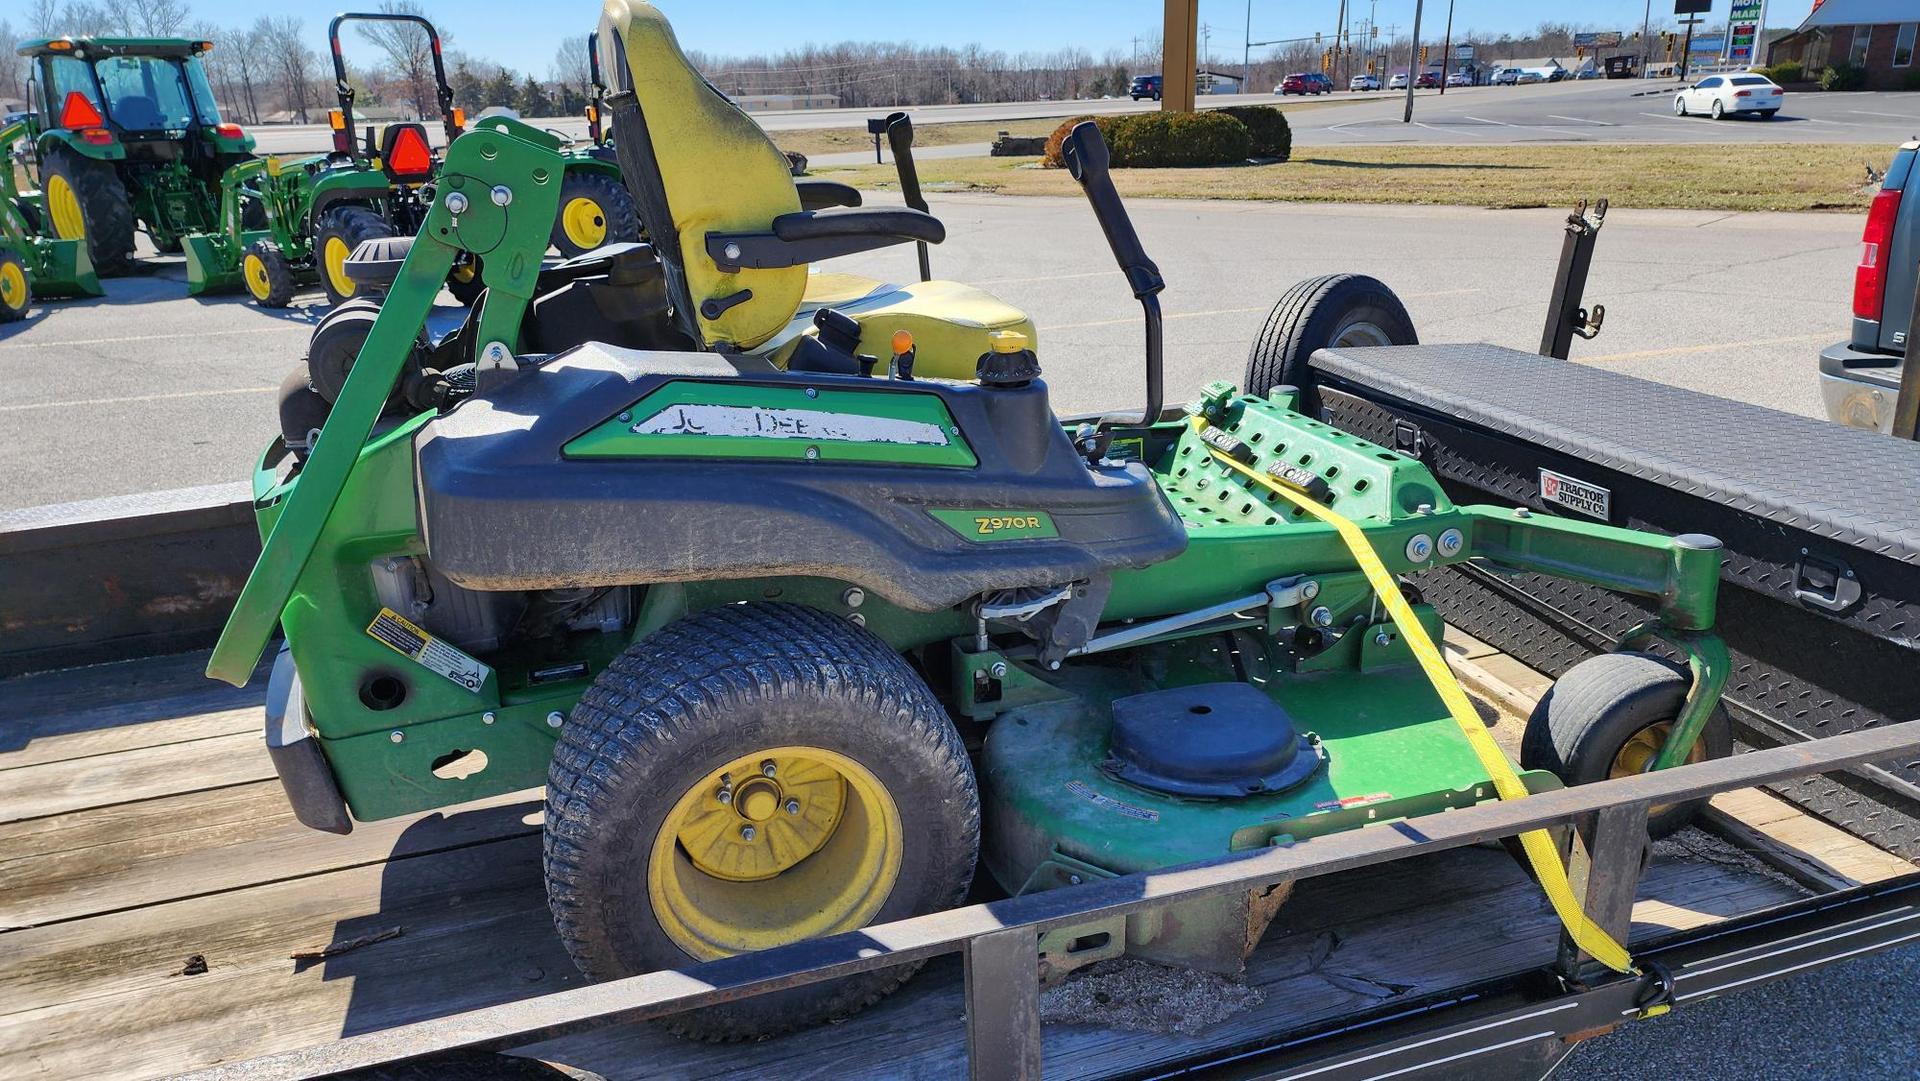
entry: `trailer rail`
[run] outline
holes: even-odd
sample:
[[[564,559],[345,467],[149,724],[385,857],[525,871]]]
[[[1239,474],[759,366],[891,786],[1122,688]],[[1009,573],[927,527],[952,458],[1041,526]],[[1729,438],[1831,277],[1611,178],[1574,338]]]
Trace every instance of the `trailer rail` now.
[[[1045,931],[1118,918],[1180,901],[1331,874],[1503,838],[1534,829],[1575,826],[1571,878],[1596,924],[1625,942],[1643,862],[1648,808],[1920,752],[1919,720],[1620,779],[1377,826],[1149,874],[1133,875],[942,912],[672,971],[660,971],[432,1019],[204,1070],[193,1078],[298,1079],[328,1077],[468,1050],[503,1051],[616,1023],[638,1021],[956,952],[964,958],[968,1066],[975,1079],[1026,1079],[1040,1076],[1041,1040],[1036,940]],[[1682,1003],[1920,937],[1920,874],[1760,912],[1642,949],[1643,975],[1617,978],[1575,956],[1563,937],[1560,960],[1519,983],[1465,992],[1422,1008],[1399,1002],[1389,1018],[1357,1019],[1331,1031],[1192,1065],[1189,1076],[1318,1078],[1385,1076],[1470,1055],[1532,1052],[1569,1037],[1592,1035],[1668,1001]]]

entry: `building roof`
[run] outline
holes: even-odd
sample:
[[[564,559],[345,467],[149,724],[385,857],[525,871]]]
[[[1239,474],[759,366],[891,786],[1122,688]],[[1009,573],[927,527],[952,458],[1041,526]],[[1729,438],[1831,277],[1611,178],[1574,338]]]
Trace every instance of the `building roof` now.
[[[1566,66],[1554,57],[1505,60],[1494,62],[1500,67],[1520,69],[1561,68]]]
[[[1895,23],[1914,21],[1915,11],[1912,0],[1824,0],[1816,5],[1796,31],[1817,27]]]

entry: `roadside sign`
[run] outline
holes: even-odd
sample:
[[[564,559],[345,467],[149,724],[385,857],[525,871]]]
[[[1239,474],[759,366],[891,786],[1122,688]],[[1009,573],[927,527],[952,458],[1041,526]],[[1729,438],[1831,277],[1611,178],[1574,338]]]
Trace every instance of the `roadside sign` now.
[[[1712,0],[1674,0],[1674,15],[1700,15],[1710,13],[1712,8]]]
[[[1691,41],[1689,52],[1696,55],[1701,54],[1720,54],[1725,50],[1727,39],[1724,33],[1696,36]]]
[[[1623,41],[1623,34],[1618,31],[1599,31],[1597,32],[1581,32],[1573,35],[1572,42],[1576,47],[1588,47],[1588,48],[1617,46]]]

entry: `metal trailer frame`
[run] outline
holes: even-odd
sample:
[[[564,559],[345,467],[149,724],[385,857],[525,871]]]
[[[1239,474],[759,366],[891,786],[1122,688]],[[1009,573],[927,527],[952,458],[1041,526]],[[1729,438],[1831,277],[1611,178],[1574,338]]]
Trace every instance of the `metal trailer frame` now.
[[[388,1029],[202,1071],[194,1079],[304,1079],[427,1059],[463,1050],[506,1050],[615,1023],[641,1021],[841,976],[958,953],[964,957],[970,1075],[978,1081],[1020,1081],[1040,1077],[1042,1056],[1037,947],[1039,935],[1204,897],[1228,894],[1491,841],[1533,829],[1575,826],[1571,878],[1595,924],[1625,942],[1642,868],[1649,806],[1699,798],[1920,751],[1920,719],[1706,762],[1361,829],[1148,874],[1137,874],[976,905],[675,970],[650,973]],[[1464,987],[1412,1004],[1400,1003],[1309,1032],[1253,1034],[1237,1051],[1184,1064],[1183,1076],[1215,1078],[1374,1078],[1442,1069],[1459,1076],[1543,1076],[1570,1044],[1635,1018],[1920,938],[1920,871],[1897,879],[1765,910],[1642,946],[1639,976],[1617,976],[1573,955],[1563,935],[1561,959],[1512,981]]]

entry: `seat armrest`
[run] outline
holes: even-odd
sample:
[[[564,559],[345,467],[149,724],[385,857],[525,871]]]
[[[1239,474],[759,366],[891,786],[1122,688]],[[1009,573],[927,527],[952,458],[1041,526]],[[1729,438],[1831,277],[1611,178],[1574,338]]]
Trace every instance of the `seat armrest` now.
[[[776,217],[766,233],[707,233],[706,247],[709,257],[724,271],[731,272],[743,268],[766,269],[796,266],[907,242],[940,243],[945,239],[944,226],[930,214],[909,208],[850,208],[790,213]]]
[[[834,207],[859,207],[862,203],[862,196],[859,190],[849,185],[835,181],[809,178],[795,180],[795,186],[798,192],[803,210],[821,210]]]

